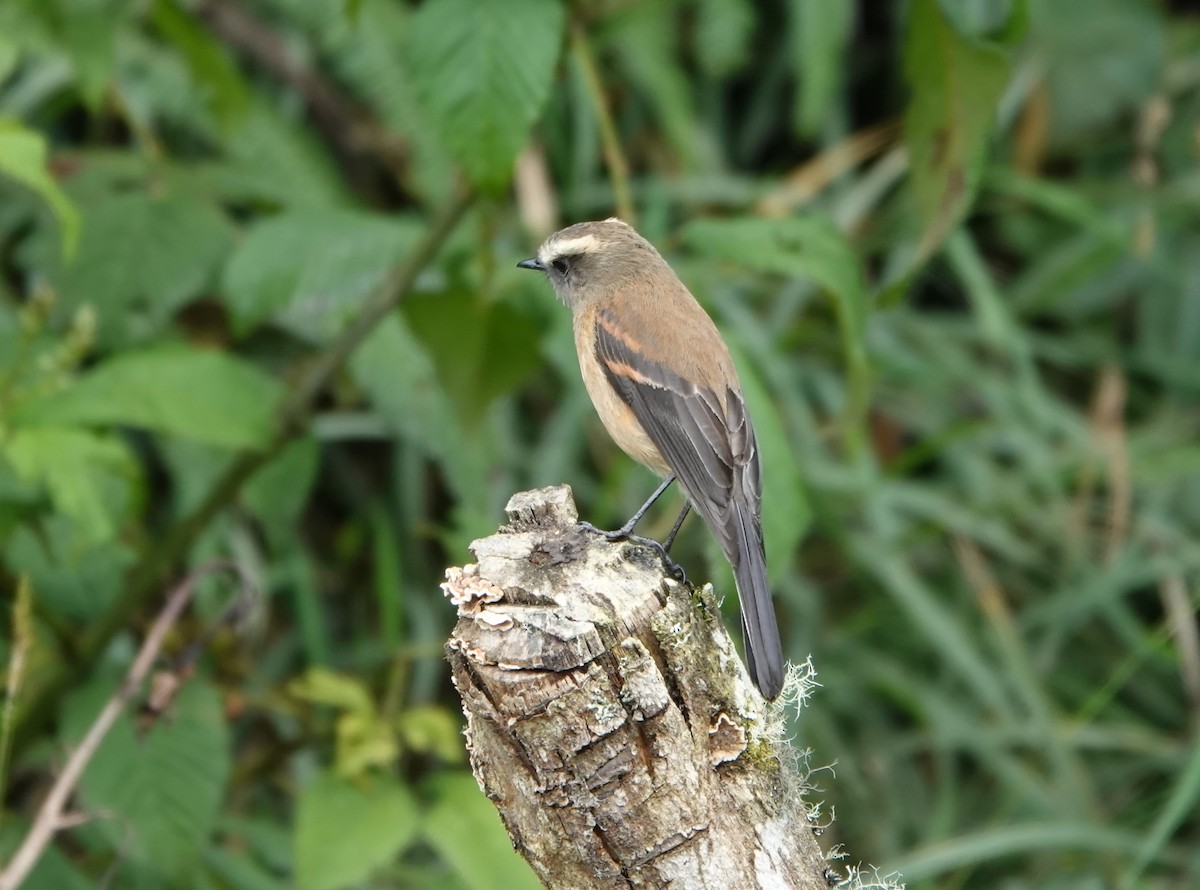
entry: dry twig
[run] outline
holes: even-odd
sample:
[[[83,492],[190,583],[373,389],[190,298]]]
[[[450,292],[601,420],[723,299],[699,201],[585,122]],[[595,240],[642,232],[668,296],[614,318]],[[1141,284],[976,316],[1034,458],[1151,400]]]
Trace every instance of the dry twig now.
[[[189,603],[198,582],[218,571],[228,570],[232,565],[222,562],[208,565],[190,574],[172,591],[146,637],[123,682],[101,710],[78,746],[71,754],[39,810],[27,834],[0,876],[0,890],[17,890],[36,864],[55,835],[86,820],[81,814],[67,812],[68,802],[86,768],[120,715],[139,692],[169,633]],[[237,613],[226,612],[225,618]],[[248,582],[243,578],[243,591]]]

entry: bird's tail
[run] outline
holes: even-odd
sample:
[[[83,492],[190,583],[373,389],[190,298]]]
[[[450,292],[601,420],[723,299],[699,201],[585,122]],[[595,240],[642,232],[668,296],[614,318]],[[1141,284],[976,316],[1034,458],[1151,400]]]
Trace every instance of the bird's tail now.
[[[769,700],[775,699],[782,689],[784,677],[783,653],[768,580],[760,524],[747,508],[735,505],[734,521],[738,551],[731,560],[738,590],[748,669],[759,691]]]

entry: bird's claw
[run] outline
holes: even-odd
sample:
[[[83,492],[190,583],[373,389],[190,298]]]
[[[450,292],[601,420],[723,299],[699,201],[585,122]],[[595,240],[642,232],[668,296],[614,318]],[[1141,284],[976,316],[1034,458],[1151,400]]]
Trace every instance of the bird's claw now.
[[[579,521],[578,526],[585,530],[599,535],[603,537],[608,541],[613,542],[627,538],[629,533],[624,529],[618,529],[613,531],[601,529],[586,521]]]
[[[661,558],[667,572],[680,583],[686,585],[688,581],[683,568],[671,558],[663,544],[651,538],[633,534],[625,529],[619,529],[612,531],[600,529],[586,521],[580,521],[579,526],[584,530],[597,534],[612,542],[623,540],[650,548],[656,551]]]

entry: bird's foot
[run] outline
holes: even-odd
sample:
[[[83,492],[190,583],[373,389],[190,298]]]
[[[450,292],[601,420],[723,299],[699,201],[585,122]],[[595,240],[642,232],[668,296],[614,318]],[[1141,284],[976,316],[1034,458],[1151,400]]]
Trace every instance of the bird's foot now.
[[[663,544],[651,538],[631,533],[630,529],[624,528],[613,530],[604,530],[584,521],[580,521],[579,526],[585,530],[599,535],[611,542],[626,541],[653,549],[659,554],[668,573],[679,582],[686,585],[688,583],[686,574],[681,566],[671,559],[666,548]]]

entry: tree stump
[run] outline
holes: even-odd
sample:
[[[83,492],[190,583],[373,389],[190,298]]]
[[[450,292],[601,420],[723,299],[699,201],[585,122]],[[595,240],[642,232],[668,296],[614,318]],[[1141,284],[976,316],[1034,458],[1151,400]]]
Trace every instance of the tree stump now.
[[[471,546],[478,564],[449,569],[444,587],[460,617],[447,645],[454,681],[463,701],[472,767],[482,789],[497,806],[514,844],[547,887],[565,890],[596,888],[802,888],[816,890],[840,881],[820,850],[802,795],[806,786],[800,758],[782,737],[784,704],[769,705],[755,690],[721,622],[711,588],[697,591],[668,577],[657,551],[630,542],[612,542],[581,529],[568,486],[515,494],[507,508],[510,525]]]

